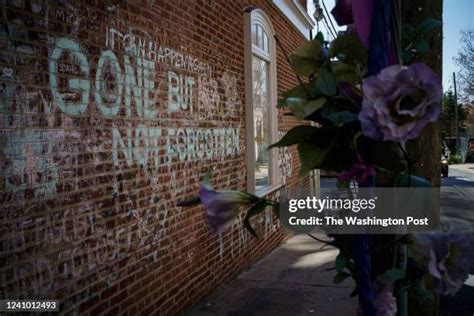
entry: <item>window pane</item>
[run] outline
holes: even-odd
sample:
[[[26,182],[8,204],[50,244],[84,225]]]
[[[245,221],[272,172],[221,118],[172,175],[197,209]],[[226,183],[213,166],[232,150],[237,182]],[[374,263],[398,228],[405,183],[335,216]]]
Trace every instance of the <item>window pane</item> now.
[[[258,24],[257,31],[258,29],[257,35],[258,33],[257,40],[257,46],[260,48],[264,47],[263,46],[263,28],[259,25]]]
[[[269,63],[253,55],[252,60],[253,82],[253,99],[254,105],[253,109],[254,115],[255,154],[255,167],[256,189],[261,188],[270,184],[269,173],[269,166],[270,164],[269,153],[267,149],[270,144],[269,131],[269,99],[268,94],[269,72]]]
[[[269,52],[269,46],[268,48],[269,43],[268,41],[268,37],[265,31],[263,33],[263,45],[262,49],[266,52]]]
[[[253,44],[257,45],[257,24],[253,24],[251,28],[251,32],[252,42]]]

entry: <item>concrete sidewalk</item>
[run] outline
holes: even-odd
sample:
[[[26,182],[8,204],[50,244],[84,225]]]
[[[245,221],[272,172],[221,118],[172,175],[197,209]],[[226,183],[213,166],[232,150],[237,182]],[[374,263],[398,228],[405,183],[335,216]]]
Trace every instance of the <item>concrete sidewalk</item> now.
[[[322,315],[355,315],[357,307],[357,298],[351,298],[350,294],[354,287],[352,280],[348,280],[340,284],[333,284],[332,280],[335,274],[335,270],[325,271],[334,266],[334,261],[339,250],[329,247],[321,248],[322,244],[306,235],[296,235],[232,281],[222,287],[216,289],[213,294],[206,298],[186,312],[185,315]],[[322,234],[320,238],[325,239]]]

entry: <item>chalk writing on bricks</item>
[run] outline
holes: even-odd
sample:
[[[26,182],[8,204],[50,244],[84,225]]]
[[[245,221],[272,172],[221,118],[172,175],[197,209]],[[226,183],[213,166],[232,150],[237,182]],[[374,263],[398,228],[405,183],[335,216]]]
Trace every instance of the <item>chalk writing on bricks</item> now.
[[[197,129],[189,128],[167,128],[166,142],[167,155],[164,157],[167,163],[172,161],[175,157],[181,161],[237,155],[241,150],[234,144],[239,138],[239,129],[233,128]],[[115,165],[119,165],[119,155],[122,154],[125,159],[128,166],[132,166],[135,161],[138,165],[146,166],[150,156],[152,156],[154,165],[157,169],[160,164],[159,158],[160,154],[159,140],[162,136],[162,128],[148,128],[143,125],[139,125],[134,131],[129,128],[126,129],[123,137],[119,129],[114,127],[112,131],[113,139],[113,159]]]
[[[90,78],[90,63],[87,57],[87,53],[74,39],[60,38],[55,41],[55,46],[49,57],[50,88],[53,102],[65,115],[74,116],[86,113],[91,98],[95,99],[93,103],[104,117],[118,117],[121,105],[124,105],[126,117],[135,116],[153,119],[156,115],[156,109],[152,109],[155,99],[152,94],[155,93],[155,63],[141,57],[124,55],[122,68],[116,54],[110,50],[103,51],[98,59],[95,80]],[[168,163],[175,154],[180,161],[216,157],[220,154],[227,155],[239,154],[239,129],[234,127],[224,128],[197,129],[151,128],[142,125],[135,128],[128,128],[123,134],[115,126],[112,131],[114,148],[112,157],[116,166],[121,151],[129,165],[135,160],[140,166],[148,162],[148,154],[153,155],[154,166],[158,166],[158,138],[166,136]],[[201,93],[202,102],[193,103],[194,77],[177,74],[170,70],[168,74],[168,112],[181,111],[192,111],[193,104],[203,105],[210,100],[207,94]],[[31,159],[38,158],[38,145],[31,145],[43,136],[35,131],[29,131],[23,135],[33,140],[26,148],[19,146],[18,135],[5,135],[6,144],[4,151],[6,158],[12,160],[12,173],[21,169],[26,169],[26,159],[13,159],[11,154],[13,150],[20,150],[23,154],[30,150]],[[236,81],[226,73],[223,77],[225,90],[228,94],[227,106],[232,109],[237,101],[235,90],[232,85]],[[57,179],[54,162],[47,183],[43,186],[41,196],[53,195],[56,191]],[[6,189],[19,189],[36,180],[29,177],[29,181],[18,177],[14,181],[12,177],[4,177]],[[2,107],[7,114],[10,109],[8,104],[13,98],[11,92],[2,100]],[[15,90],[14,81],[5,81],[5,91]],[[59,85],[66,69],[72,70],[66,72],[68,76],[65,84]],[[64,55],[69,57],[69,64],[60,62]],[[43,171],[43,165],[38,161],[36,170]],[[51,104],[45,102],[45,108],[50,110]],[[34,177],[30,163],[29,172]],[[215,93],[217,102],[218,95],[216,86]],[[14,75],[7,71],[9,78]],[[52,144],[48,143],[48,148],[52,149]],[[58,67],[64,71],[58,73]],[[136,66],[131,62],[134,58]],[[207,106],[213,106],[212,101]],[[213,81],[217,86],[217,80]]]
[[[156,166],[158,153],[157,138],[167,135],[167,152],[168,156],[177,155],[180,161],[206,157],[211,158],[218,155],[217,150],[222,146],[222,155],[234,155],[239,153],[238,142],[239,134],[237,128],[205,129],[181,129],[167,128],[165,133],[160,128],[149,128],[140,124],[133,132],[130,128],[126,129],[126,141],[124,141],[118,128],[114,127],[112,132],[114,145],[113,158],[116,165],[120,151],[124,155],[128,165],[133,164],[134,160],[139,164],[143,165],[147,163],[149,154],[154,154]],[[112,117],[118,115],[123,98],[127,118],[135,113],[140,117],[154,118],[156,114],[156,109],[152,109],[155,100],[149,96],[155,89],[155,63],[140,56],[146,53],[136,54],[136,72],[133,66],[129,55],[123,55],[124,72],[119,63],[116,55],[111,49],[102,52],[98,61],[95,79],[95,103],[103,116]],[[89,61],[78,43],[70,39],[62,38],[56,41],[56,46],[50,57],[50,86],[55,102],[61,110],[69,115],[77,115],[86,112],[92,84],[89,79]],[[194,77],[179,75],[172,71],[168,71],[168,108],[170,112],[185,110],[192,112]],[[74,101],[63,100],[64,93],[60,93],[58,85],[58,61],[64,53],[68,53],[79,66],[81,73],[80,78],[68,78],[68,89],[80,94]],[[106,65],[109,65],[108,79],[114,78],[116,84],[112,91],[105,85],[103,77]],[[229,82],[229,75],[225,73],[226,91],[234,98]],[[128,43],[127,50],[137,53],[136,49],[131,50],[132,44]],[[135,112],[132,108],[132,99],[135,106]],[[144,144],[144,148],[140,151],[140,147]]]
[[[237,77],[228,69],[218,72],[214,66],[197,58],[192,53],[183,52],[137,35],[127,25],[128,33],[107,26],[105,47],[97,47],[78,40],[78,26],[95,19],[86,11],[68,13],[64,11],[40,6],[34,12],[44,12],[42,25],[48,26],[48,18],[55,18],[73,24],[69,36],[55,37],[47,30],[39,36],[35,45],[29,43],[27,27],[19,20],[0,31],[0,58],[3,65],[0,69],[0,164],[0,184],[11,205],[5,205],[4,215],[16,220],[8,223],[8,236],[0,242],[1,248],[12,253],[32,243],[48,245],[51,249],[48,254],[21,261],[20,256],[9,256],[8,262],[14,279],[11,284],[14,293],[32,293],[32,297],[64,285],[63,280],[81,277],[98,270],[107,282],[113,283],[121,272],[112,270],[114,262],[125,258],[129,264],[145,265],[185,241],[173,241],[173,246],[165,247],[157,243],[181,214],[175,209],[174,198],[186,189],[199,182],[200,170],[183,167],[185,161],[191,165],[200,160],[230,158],[240,154],[242,116],[235,111],[242,110]],[[248,237],[243,231],[231,252],[238,252]],[[132,175],[125,170],[134,165],[142,167]],[[121,225],[110,227],[111,217],[117,218]],[[98,26],[95,36],[104,39]],[[140,251],[134,252],[138,244]]]
[[[77,115],[85,112],[88,103],[90,90],[88,77],[89,75],[89,63],[84,53],[82,52],[78,43],[72,40],[64,38],[62,38],[57,41],[56,47],[53,51],[50,57],[50,87],[56,105],[64,112],[70,115]],[[68,83],[71,90],[78,90],[82,92],[82,96],[79,102],[64,101],[58,89],[58,82],[57,69],[58,61],[65,50],[70,53],[80,66],[82,74],[84,78],[79,78],[69,79]]]
[[[176,303],[182,293],[187,294],[195,274],[216,265],[244,265],[249,247],[267,251],[283,238],[277,217],[268,208],[253,223],[261,239],[254,239],[245,229],[243,213],[239,216],[230,230],[218,237],[208,234],[203,210],[176,207],[176,201],[197,193],[203,174],[210,168],[215,168],[213,184],[218,188],[245,189],[245,151],[244,62],[241,37],[243,24],[232,20],[223,28],[216,28],[206,20],[199,24],[202,3],[171,0],[166,8],[150,0],[135,4],[129,1],[84,1],[13,0],[1,1],[0,44],[0,172],[2,235],[0,246],[4,254],[0,277],[11,298],[55,298],[61,300],[61,312],[67,314],[108,312],[117,301],[121,310],[142,311],[149,303],[146,292],[170,311],[170,299]],[[286,148],[278,151],[278,166],[281,182],[294,183],[291,152]],[[124,309],[120,298],[149,279],[155,281],[139,289],[137,302]],[[176,300],[171,295],[176,279],[180,282]],[[199,264],[203,257],[208,261],[203,270]],[[278,23],[278,29],[285,30],[286,24]],[[275,191],[269,198],[279,196]],[[221,8],[231,8],[227,3]]]
[[[172,48],[161,45],[152,40],[148,40],[130,33],[123,33],[113,28],[109,28],[106,35],[106,46],[115,51],[118,50],[122,50],[130,54],[142,57],[155,62],[171,66],[172,67],[199,73],[211,74],[211,67],[208,63],[200,61],[191,55],[179,52]]]
[[[293,171],[292,160],[292,155],[288,147],[281,147],[278,151],[278,167],[279,173],[280,183],[286,183],[287,181],[291,176]],[[279,137],[282,138],[285,133],[286,132],[280,131],[279,132]]]
[[[52,140],[58,137],[56,133],[49,131],[16,131],[9,133],[0,133],[1,138],[6,140],[6,146],[3,148],[3,152],[8,161],[4,166],[1,173],[5,179],[5,186],[7,190],[16,189],[18,190],[35,187],[35,197],[41,197],[50,195],[56,192],[56,186],[59,177],[57,169],[53,161],[54,149]]]

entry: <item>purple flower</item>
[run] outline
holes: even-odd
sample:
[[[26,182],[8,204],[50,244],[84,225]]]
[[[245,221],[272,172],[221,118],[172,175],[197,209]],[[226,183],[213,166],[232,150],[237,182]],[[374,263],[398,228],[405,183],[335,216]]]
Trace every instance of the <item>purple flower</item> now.
[[[373,176],[375,175],[375,171],[372,165],[367,164],[361,160],[360,161],[352,165],[351,169],[348,171],[341,172],[341,173],[338,178],[339,180],[344,182],[348,182],[353,179],[359,184],[365,184],[369,176]]]
[[[374,304],[377,310],[377,316],[397,316],[397,301],[393,294],[393,282],[386,279],[379,275],[374,282]]]
[[[474,268],[474,234],[461,234],[457,233],[439,234],[432,233],[430,234],[424,234],[416,235],[412,250],[412,254],[415,260],[424,271],[430,274],[434,281],[437,293],[444,295],[453,295],[460,289],[467,278],[470,269]]]
[[[362,85],[363,94],[362,109],[358,116],[361,123],[363,134],[377,140],[390,140],[404,143],[406,140],[416,138],[424,127],[430,122],[434,122],[440,113],[441,85],[438,76],[428,67],[424,64],[419,63],[405,67],[397,65],[390,66],[382,70],[378,75],[366,78]]]
[[[199,198],[204,206],[209,223],[214,233],[218,233],[222,232],[231,225],[234,219],[238,214],[239,207],[258,201],[258,198],[248,193],[237,191],[216,191],[207,183],[202,183],[199,193]]]

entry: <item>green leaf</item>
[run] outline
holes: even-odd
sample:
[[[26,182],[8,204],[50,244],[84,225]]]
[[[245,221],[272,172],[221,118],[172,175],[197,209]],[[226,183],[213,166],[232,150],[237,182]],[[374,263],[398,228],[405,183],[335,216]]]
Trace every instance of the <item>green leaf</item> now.
[[[291,65],[296,74],[303,76],[308,76],[315,72],[318,66],[319,62],[321,58],[321,43],[318,39],[314,39],[306,42],[289,55]]]
[[[390,281],[394,282],[404,278],[405,276],[405,271],[400,269],[392,269],[385,271],[383,274],[384,277]]]
[[[419,53],[423,53],[421,54],[428,52],[429,48],[429,44],[425,39],[421,39],[417,41],[413,44],[413,46],[416,50]]]
[[[308,84],[305,84],[305,86],[299,85],[292,88],[282,93],[283,97],[283,99],[278,100],[277,107],[280,108],[294,106],[298,107],[307,102],[306,100],[311,98],[311,95],[309,95],[309,89]]]
[[[354,32],[337,37],[332,43],[329,52],[330,57],[336,57],[346,63],[351,64],[356,64],[365,65],[367,60],[367,51],[361,42],[356,32]]]
[[[324,95],[328,96],[332,96],[336,94],[337,90],[337,84],[333,74],[327,69],[326,68],[322,68],[318,73],[316,79],[316,86],[319,91]]]
[[[337,284],[341,283],[346,279],[351,276],[351,274],[347,272],[343,271],[336,274],[333,280],[333,283]]]
[[[345,269],[347,262],[347,257],[341,253],[338,253],[340,254],[336,257],[335,264],[336,270],[337,272],[341,272]]]
[[[296,56],[302,58],[308,58],[316,60],[320,60],[319,59],[321,52],[321,43],[318,38],[312,39],[314,40],[304,42],[303,44],[292,52],[291,55]]]
[[[243,222],[245,227],[254,237],[258,238],[258,237],[250,222],[250,219],[254,216],[259,214],[264,210],[267,205],[267,203],[265,200],[261,200],[256,203],[248,210]]]
[[[295,108],[293,109],[298,109],[304,106],[307,102],[308,101],[304,98],[296,97],[290,97],[286,99],[287,108],[288,106],[290,109]],[[293,113],[293,110],[292,111]]]
[[[358,121],[358,117],[355,113],[348,111],[343,111],[339,112],[334,112],[329,114],[326,118],[332,121],[337,124],[340,124],[353,122]]]
[[[308,84],[303,84],[305,85],[298,85],[282,93],[282,96],[285,98],[293,97],[297,97],[305,99],[309,99],[314,97],[312,95],[308,95],[310,88]]]
[[[427,19],[420,23],[418,27],[416,29],[416,33],[418,34],[422,34],[430,31],[434,29],[442,26],[442,22],[438,20],[434,19]]]
[[[326,103],[327,99],[323,97],[317,99],[309,101],[305,107],[307,113],[306,116],[320,109]]]
[[[337,106],[338,110],[333,112],[338,112],[344,110],[349,110],[354,113],[355,112],[359,112],[360,110],[360,104],[357,103],[357,97],[351,95],[351,96],[346,95],[345,93],[341,91],[341,93],[333,97],[333,101],[336,106]],[[358,91],[353,90],[354,94],[358,96]],[[362,99],[362,97],[359,98]]]
[[[300,143],[298,147],[298,151],[300,159],[301,165],[301,173],[304,173],[320,166],[326,155],[331,147],[332,146],[320,147],[315,145],[311,143]]]
[[[296,74],[302,76],[308,77],[309,76],[315,72],[317,66],[317,62],[309,58],[304,58],[290,55],[290,59],[291,65]]]
[[[339,81],[344,81],[348,82],[352,84],[356,84],[359,83],[360,79],[361,79],[357,73],[357,72],[354,66],[339,62],[333,66],[333,74],[336,80]]]
[[[306,99],[296,98],[288,98],[287,101],[287,105],[293,116],[299,120],[301,120],[305,118],[307,114],[305,108],[307,104],[308,103]]]
[[[295,103],[289,104],[289,108],[294,116],[299,120],[302,120],[306,118],[306,117],[319,109],[325,104],[326,100],[325,98],[320,98],[318,99],[309,101],[309,102],[300,103]]]
[[[311,141],[311,138],[315,136],[319,130],[319,128],[308,125],[299,125],[294,127],[290,130],[276,143],[271,145],[269,148],[278,147],[282,147],[289,146],[303,142]]]
[[[277,147],[281,147],[290,146],[294,144],[307,143],[311,143],[319,147],[327,147],[333,144],[334,137],[337,135],[338,128],[333,126],[327,127],[316,127],[309,125],[299,125],[294,127],[285,134],[280,141],[276,143],[271,145],[270,148]]]
[[[304,42],[300,47],[299,47],[290,54],[296,56],[300,57],[309,58],[319,59],[321,51],[321,43],[318,39],[314,39],[312,40]]]

